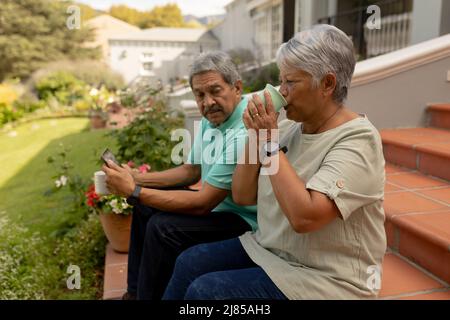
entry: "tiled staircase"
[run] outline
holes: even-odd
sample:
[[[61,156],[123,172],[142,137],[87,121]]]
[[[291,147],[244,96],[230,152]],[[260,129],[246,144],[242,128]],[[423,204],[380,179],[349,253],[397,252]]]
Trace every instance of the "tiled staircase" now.
[[[450,132],[450,104],[428,106],[429,128],[381,130],[386,161],[386,174],[385,203],[386,221],[385,225],[389,248],[384,260],[382,284],[380,299],[441,299],[450,300]],[[105,265],[104,299],[117,299],[125,292],[126,284],[127,255],[116,253],[108,247]]]
[[[416,298],[443,298],[450,299],[450,216],[450,104],[430,105],[427,110],[429,128],[423,128],[385,130],[381,131],[386,162],[386,175],[387,179],[385,193],[386,230],[389,247],[393,255],[400,258],[416,268],[416,273],[420,272],[421,276],[408,276],[408,282],[421,280],[424,286],[420,289],[425,294],[415,296]],[[404,267],[397,265],[399,278],[393,277],[389,282],[385,281],[381,296],[397,296],[399,292],[391,292],[390,287],[410,272]],[[389,277],[394,265],[390,265],[390,256],[388,253],[385,265],[385,277]],[[425,277],[430,281],[434,278],[434,284],[425,285]],[[404,296],[414,296],[410,293],[404,292]]]

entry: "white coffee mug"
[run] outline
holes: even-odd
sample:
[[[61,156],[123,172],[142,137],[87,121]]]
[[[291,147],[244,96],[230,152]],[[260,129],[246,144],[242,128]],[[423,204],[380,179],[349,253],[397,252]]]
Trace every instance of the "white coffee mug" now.
[[[99,195],[109,195],[110,193],[106,185],[106,173],[102,171],[96,171],[94,175],[95,192]]]

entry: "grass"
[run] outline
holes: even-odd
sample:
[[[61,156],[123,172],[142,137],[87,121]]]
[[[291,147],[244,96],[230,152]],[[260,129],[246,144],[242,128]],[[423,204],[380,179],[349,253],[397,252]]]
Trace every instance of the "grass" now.
[[[4,299],[98,299],[101,292],[101,268],[104,257],[105,238],[97,217],[91,215],[88,219],[72,216],[86,213],[70,212],[69,190],[64,190],[49,197],[43,194],[54,186],[55,169],[47,161],[48,156],[54,156],[61,151],[60,143],[71,148],[67,160],[75,166],[74,171],[85,178],[92,176],[100,167],[98,155],[106,145],[115,151],[114,139],[105,136],[106,130],[90,131],[87,119],[68,119],[40,120],[17,127],[14,134],[0,134],[0,180],[0,296]],[[66,288],[67,266],[72,263],[80,266],[82,270],[82,290],[71,291]],[[77,227],[63,237],[58,237],[58,232],[67,221],[76,221]]]
[[[37,231],[45,235],[51,233],[65,218],[61,205],[63,198],[68,197],[68,190],[46,198],[43,193],[54,185],[52,177],[55,173],[53,168],[47,162],[48,157],[56,154],[60,149],[60,143],[72,147],[68,160],[75,165],[74,170],[84,177],[92,176],[100,167],[97,161],[100,151],[106,146],[114,146],[111,138],[105,136],[105,130],[89,131],[87,119],[61,119],[59,120],[43,120],[21,126],[16,129],[17,136],[13,137],[6,134],[0,135],[0,166],[5,169],[0,171],[0,213],[6,214],[10,220],[26,227],[32,232]]]

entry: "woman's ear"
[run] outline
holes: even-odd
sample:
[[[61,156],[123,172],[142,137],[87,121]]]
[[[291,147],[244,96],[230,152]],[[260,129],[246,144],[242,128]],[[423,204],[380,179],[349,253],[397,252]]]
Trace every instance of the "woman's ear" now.
[[[337,82],[335,74],[329,73],[322,79],[322,83],[321,84],[324,95],[325,96],[329,95],[330,97],[333,94],[336,88]]]

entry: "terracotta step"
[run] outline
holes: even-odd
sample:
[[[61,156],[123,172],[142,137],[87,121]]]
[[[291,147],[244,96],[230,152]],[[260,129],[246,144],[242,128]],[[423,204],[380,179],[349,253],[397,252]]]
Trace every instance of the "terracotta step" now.
[[[450,103],[446,104],[435,104],[428,106],[427,111],[429,115],[429,126],[440,128],[450,129]]]
[[[418,172],[388,164],[386,168],[385,207],[386,219],[385,226],[389,248],[416,263],[446,282],[450,284],[450,183],[446,181],[424,175]]]
[[[424,175],[410,169],[387,164],[386,169],[385,207],[386,215],[386,232],[390,249],[385,258],[383,266],[382,289],[380,293],[380,299],[387,299],[450,300],[450,288],[448,284],[450,280],[450,183],[446,181]],[[116,253],[108,245],[106,252],[104,290],[104,299],[120,299],[126,289],[127,255]]]
[[[379,295],[379,299],[386,300],[446,300],[450,300],[450,288],[448,284],[435,277],[411,262],[397,254],[391,253],[387,253],[384,259],[383,266],[382,287]]]
[[[119,300],[126,291],[127,279],[127,270],[128,254],[118,253],[112,249],[109,243],[106,248],[105,267],[104,277],[104,281],[103,300]]]
[[[412,169],[416,169],[423,173],[431,175],[448,180],[450,180],[450,130],[430,128],[412,128],[410,129],[397,129],[381,130],[381,135],[383,143],[384,153],[386,161]]]
[[[383,264],[382,288],[380,292],[380,299],[407,299],[430,300],[450,300],[450,288],[447,284],[436,278],[404,258],[400,257],[396,254],[387,252]],[[103,298],[106,300],[119,300],[126,290],[126,263],[127,254],[119,254],[115,252],[108,247],[106,254],[107,261],[116,261],[106,269],[105,276],[105,289]]]

